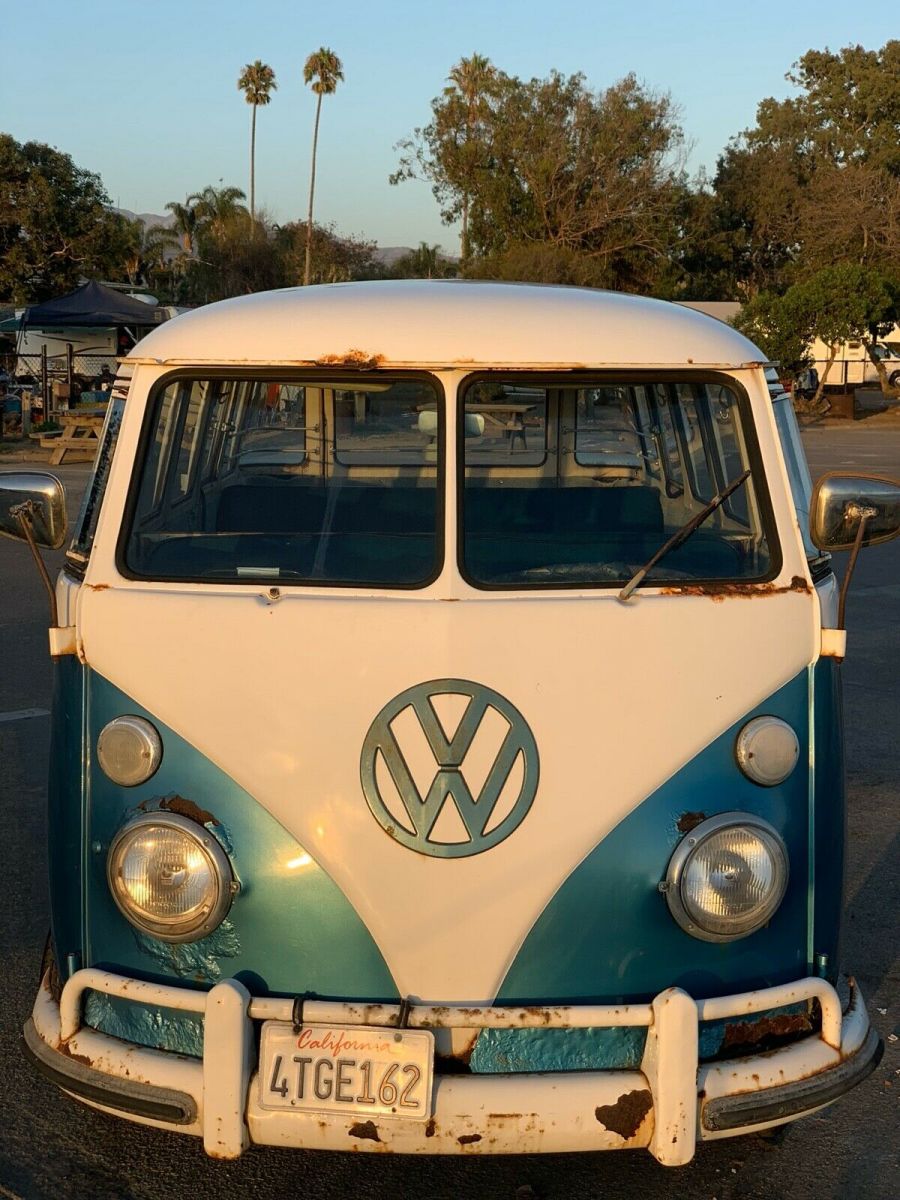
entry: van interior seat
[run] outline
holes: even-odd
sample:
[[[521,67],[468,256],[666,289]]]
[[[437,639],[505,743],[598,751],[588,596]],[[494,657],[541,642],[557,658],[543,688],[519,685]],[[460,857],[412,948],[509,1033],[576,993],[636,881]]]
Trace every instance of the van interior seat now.
[[[213,523],[216,532],[320,533],[412,532],[431,533],[435,528],[436,488],[405,485],[363,484],[330,485],[328,489],[318,482],[270,479],[248,480],[224,489],[218,498]]]

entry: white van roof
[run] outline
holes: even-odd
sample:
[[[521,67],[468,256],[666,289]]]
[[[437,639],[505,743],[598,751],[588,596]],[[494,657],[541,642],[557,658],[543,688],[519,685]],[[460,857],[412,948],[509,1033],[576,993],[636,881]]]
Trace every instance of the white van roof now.
[[[765,357],[748,339],[720,321],[672,303],[625,294],[573,287],[485,282],[415,280],[363,282],[294,288],[250,295],[205,306],[170,320],[143,339],[129,357],[160,364],[287,365],[450,367],[703,367],[736,367],[765,362]]]

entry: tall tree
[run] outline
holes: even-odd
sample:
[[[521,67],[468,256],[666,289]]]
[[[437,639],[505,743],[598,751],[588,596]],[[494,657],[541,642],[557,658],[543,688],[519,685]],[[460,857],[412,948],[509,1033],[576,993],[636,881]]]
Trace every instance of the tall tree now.
[[[401,145],[401,163],[391,182],[420,177],[430,181],[446,224],[458,218],[467,209],[468,274],[616,287],[626,290],[652,290],[669,263],[684,189],[678,155],[682,136],[669,97],[650,93],[631,75],[599,94],[588,88],[582,75],[565,76],[559,73],[525,82],[495,70],[477,116],[477,162],[459,147],[472,148],[467,109],[454,87],[432,101],[432,121]]]
[[[37,141],[20,144],[8,134],[0,134],[0,296],[18,304],[44,300],[71,290],[85,277],[115,275],[120,265],[123,240],[118,214],[108,211],[109,199],[98,176],[77,166],[70,156]]]
[[[255,222],[255,153],[257,108],[269,104],[272,91],[278,90],[274,72],[271,67],[258,60],[245,66],[237,82],[238,89],[243,91],[246,101],[251,107],[250,172],[250,210],[251,222]]]
[[[310,279],[313,227],[313,216],[318,130],[323,96],[333,94],[336,90],[338,83],[344,79],[342,62],[330,48],[321,47],[318,51],[310,55],[304,64],[303,73],[304,84],[310,85],[317,98],[313,139],[308,214],[306,229],[306,245],[304,275],[304,285],[308,284]]]
[[[475,174],[482,158],[478,135],[478,125],[485,100],[496,77],[495,69],[486,56],[474,53],[468,58],[462,58],[451,70],[448,76],[449,86],[444,89],[444,96],[453,99],[459,97],[465,109],[464,139],[459,149],[463,164],[463,188],[461,206],[461,257],[464,266],[470,257],[469,234],[469,210],[471,194],[475,187]]]

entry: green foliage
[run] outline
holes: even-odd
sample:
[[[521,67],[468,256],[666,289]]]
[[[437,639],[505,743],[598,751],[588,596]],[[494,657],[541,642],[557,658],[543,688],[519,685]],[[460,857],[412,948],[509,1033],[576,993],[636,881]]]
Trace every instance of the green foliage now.
[[[453,85],[432,101],[432,121],[400,145],[401,160],[391,182],[420,178],[429,181],[447,224],[466,214],[465,260],[468,273],[506,278],[546,278],[633,290],[651,290],[675,239],[681,188],[675,155],[683,140],[669,97],[652,94],[631,75],[599,94],[588,88],[583,76],[556,73],[526,82],[502,72],[477,55],[454,68]],[[469,252],[481,261],[469,263]]]
[[[244,92],[246,102],[255,107],[269,105],[272,91],[277,90],[277,84],[275,74],[271,67],[257,59],[251,64],[247,64],[243,69],[237,83],[237,88]]]
[[[450,278],[457,274],[456,264],[442,255],[439,246],[421,242],[417,249],[397,259],[392,266],[390,274],[394,278],[402,279],[409,278]]]
[[[35,303],[73,290],[84,276],[116,276],[121,230],[118,218],[108,211],[109,199],[98,176],[76,166],[71,157],[37,141],[20,144],[8,134],[0,135],[0,296],[17,304]]]
[[[310,86],[313,93],[319,96],[334,94],[338,84],[344,79],[342,62],[330,48],[320,47],[320,49],[307,57],[303,70],[303,77],[304,83]]]
[[[802,310],[787,301],[786,297],[773,292],[765,291],[759,293],[744,306],[734,322],[734,326],[759,346],[768,361],[780,363],[782,376],[795,377],[813,362],[808,347],[814,332]]]

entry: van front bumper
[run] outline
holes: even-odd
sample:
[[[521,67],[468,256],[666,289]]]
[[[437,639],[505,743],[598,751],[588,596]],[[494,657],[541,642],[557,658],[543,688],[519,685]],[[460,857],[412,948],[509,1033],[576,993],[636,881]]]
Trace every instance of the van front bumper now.
[[[647,1027],[647,1040],[640,1069],[501,1075],[435,1075],[431,1118],[427,1122],[266,1109],[260,1105],[257,1075],[257,1027],[262,1020],[292,1020],[292,1000],[252,997],[237,980],[225,980],[206,992],[147,983],[95,969],[76,971],[55,1000],[48,971],[24,1031],[26,1047],[38,1067],[65,1091],[90,1104],[146,1124],[203,1136],[206,1151],[215,1158],[235,1158],[251,1145],[405,1153],[526,1153],[648,1148],[662,1165],[682,1165],[692,1159],[697,1142],[758,1131],[828,1105],[868,1075],[879,1062],[883,1044],[870,1026],[862,996],[853,984],[845,1011],[833,986],[815,977],[763,990],[697,1001],[676,987],[660,993],[650,1004],[532,1008],[411,1007],[405,1015],[411,1028]],[[203,1059],[136,1046],[81,1025],[82,997],[88,988],[143,1004],[203,1014]],[[708,1063],[698,1062],[699,1022],[736,1018],[812,1000],[819,1002],[821,1030],[776,1051]],[[304,1016],[308,1022],[397,1026],[400,1006],[306,1001]]]

